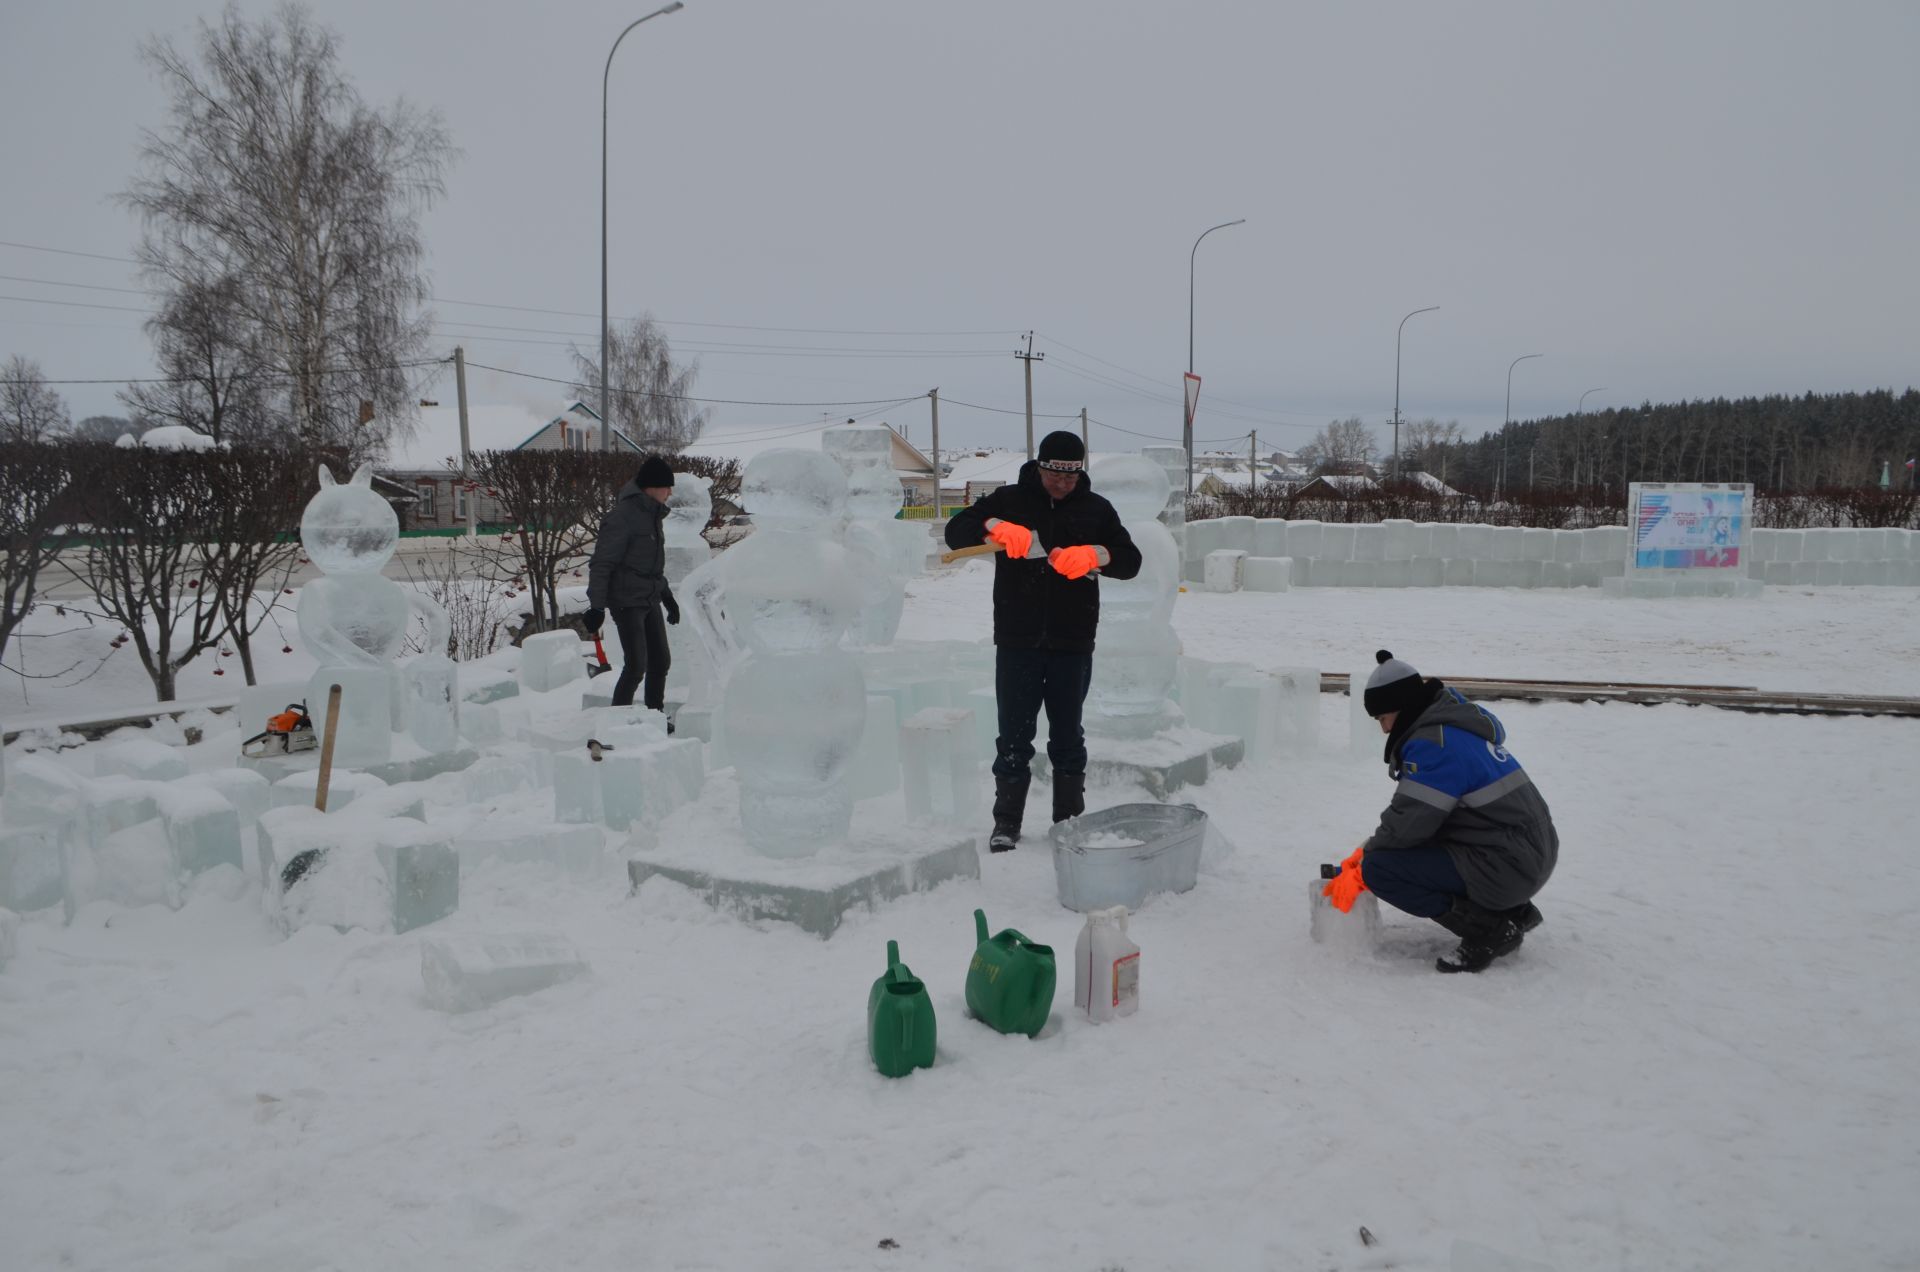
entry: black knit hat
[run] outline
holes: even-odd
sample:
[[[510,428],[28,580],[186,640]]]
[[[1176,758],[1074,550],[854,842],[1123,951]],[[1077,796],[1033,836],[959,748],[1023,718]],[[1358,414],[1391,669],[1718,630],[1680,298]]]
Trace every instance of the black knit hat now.
[[[1065,431],[1055,431],[1044,437],[1039,446],[1037,460],[1041,468],[1058,472],[1079,472],[1084,469],[1086,454],[1084,444],[1078,435]]]
[[[1410,665],[1396,658],[1387,650],[1379,650],[1376,654],[1377,666],[1368,678],[1364,691],[1364,707],[1370,717],[1378,718],[1388,713],[1422,707],[1432,700],[1432,695],[1417,671]]]
[[[673,487],[675,474],[664,459],[656,455],[650,455],[643,460],[634,483],[641,489],[664,487]]]

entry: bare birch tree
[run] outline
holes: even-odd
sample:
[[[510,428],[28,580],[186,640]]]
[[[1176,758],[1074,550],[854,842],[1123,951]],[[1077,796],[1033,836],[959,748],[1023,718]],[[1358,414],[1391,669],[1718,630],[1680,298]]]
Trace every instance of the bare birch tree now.
[[[419,215],[444,193],[444,171],[456,154],[439,116],[401,101],[381,110],[364,103],[340,67],[338,40],[292,3],[256,24],[230,4],[217,21],[202,23],[192,51],[156,37],[142,48],[170,99],[167,123],[143,134],[140,172],[121,198],[143,218],[145,233],[139,256],[144,276],[164,300],[157,321],[194,349],[198,289],[231,289],[230,347],[252,351],[301,442],[358,456],[375,451],[394,430],[406,427],[417,395],[410,371],[426,351],[431,327]],[[362,429],[362,402],[372,403],[375,428]]]
[[[15,354],[0,369],[0,441],[32,443],[50,441],[71,428],[69,412],[62,399],[45,382],[44,375],[38,363]]]
[[[649,316],[640,316],[624,326],[614,325],[609,332],[609,361],[612,367],[610,412],[613,426],[625,432],[643,452],[678,453],[697,439],[709,416],[688,399],[698,372],[698,359],[676,367],[666,335]],[[576,379],[571,391],[595,410],[600,410],[601,374],[597,349],[584,352],[577,345],[571,349]]]

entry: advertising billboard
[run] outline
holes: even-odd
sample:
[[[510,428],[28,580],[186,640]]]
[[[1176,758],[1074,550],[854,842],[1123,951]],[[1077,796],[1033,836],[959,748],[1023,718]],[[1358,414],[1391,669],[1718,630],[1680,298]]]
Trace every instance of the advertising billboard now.
[[[1632,551],[1628,562],[1632,571],[1704,571],[1741,573],[1750,537],[1753,487],[1748,484],[1687,483],[1634,483],[1630,490],[1629,523],[1632,533]]]

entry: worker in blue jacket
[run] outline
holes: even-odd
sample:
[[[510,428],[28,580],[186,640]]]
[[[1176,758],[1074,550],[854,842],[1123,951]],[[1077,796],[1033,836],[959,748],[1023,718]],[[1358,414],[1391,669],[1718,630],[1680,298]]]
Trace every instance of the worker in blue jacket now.
[[[1382,649],[1364,689],[1364,707],[1388,737],[1383,756],[1397,788],[1375,831],[1359,849],[1359,879],[1382,900],[1410,914],[1433,919],[1461,940],[1457,951],[1436,963],[1441,972],[1477,972],[1520,947],[1524,934],[1542,921],[1532,899],[1548,880],[1557,862],[1558,840],[1549,809],[1526,771],[1507,747],[1505,729],[1492,714],[1438,680],[1422,677],[1409,665]]]

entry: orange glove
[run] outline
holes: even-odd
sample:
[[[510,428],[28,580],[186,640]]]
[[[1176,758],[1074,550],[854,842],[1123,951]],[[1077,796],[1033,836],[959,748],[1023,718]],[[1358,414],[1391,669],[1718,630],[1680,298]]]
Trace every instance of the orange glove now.
[[[1080,579],[1099,566],[1097,549],[1091,546],[1079,545],[1053,549],[1049,554],[1049,562],[1056,571],[1069,579]]]
[[[1032,532],[1027,528],[1016,523],[1000,520],[986,532],[986,539],[1004,548],[1008,557],[1012,559],[1020,559],[1026,557],[1032,545]]]
[[[1361,893],[1367,890],[1362,874],[1361,865],[1364,849],[1359,847],[1343,861],[1341,873],[1335,878],[1326,882],[1322,890],[1322,895],[1330,898],[1334,907],[1342,912],[1349,912]]]

